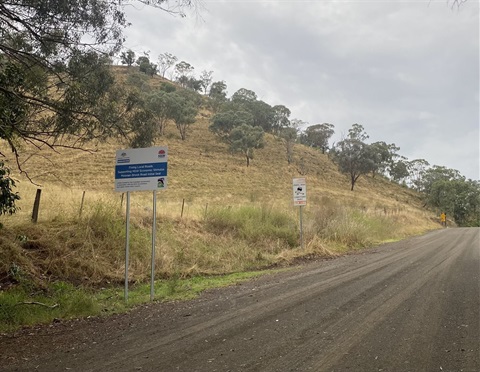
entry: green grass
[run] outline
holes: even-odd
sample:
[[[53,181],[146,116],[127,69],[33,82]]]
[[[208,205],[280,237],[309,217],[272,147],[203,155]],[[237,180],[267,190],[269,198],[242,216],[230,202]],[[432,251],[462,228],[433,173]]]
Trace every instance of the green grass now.
[[[261,242],[267,240],[279,241],[288,247],[293,247],[297,245],[299,237],[298,232],[297,223],[292,216],[282,211],[276,210],[271,207],[266,205],[258,206],[247,205],[235,208],[216,208],[208,212],[206,219],[206,227],[209,231],[220,234],[230,233],[236,237],[247,241],[252,244]]]
[[[27,284],[17,286],[10,290],[0,292],[0,331],[11,331],[21,326],[25,326],[43,323],[48,323],[56,319],[87,316],[98,312],[100,308],[94,296],[90,293],[76,288],[72,285],[64,282],[57,282],[52,284],[46,289],[36,291]]]
[[[54,282],[41,291],[36,291],[27,282],[4,291],[0,291],[0,332],[9,332],[24,326],[49,323],[56,319],[65,319],[106,315],[123,312],[150,301],[150,284],[144,284],[132,285],[129,289],[128,303],[124,298],[124,288],[116,287],[96,290],[79,287],[63,282]],[[270,273],[266,271],[255,271],[253,272],[233,273],[228,275],[184,278],[176,276],[166,280],[156,280],[154,288],[154,301],[161,302],[176,300],[185,300],[194,298],[207,289],[216,288],[234,285],[246,280]]]

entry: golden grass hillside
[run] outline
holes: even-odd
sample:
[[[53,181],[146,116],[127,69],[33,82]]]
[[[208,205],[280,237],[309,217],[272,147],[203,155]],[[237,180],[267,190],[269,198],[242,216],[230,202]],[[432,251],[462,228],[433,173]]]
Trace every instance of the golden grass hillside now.
[[[200,113],[183,142],[173,123],[168,124],[165,136],[157,138],[155,145],[169,147],[168,189],[158,193],[157,277],[217,274],[247,270],[289,262],[297,257],[339,254],[343,251],[424,232],[439,227],[432,213],[424,209],[418,194],[380,177],[361,177],[352,193],[347,176],[339,173],[328,156],[299,144],[294,146],[294,164],[288,164],[284,146],[280,139],[267,134],[264,148],[255,151],[255,157],[248,168],[242,155],[234,155],[208,130],[210,113],[204,110]],[[48,281],[61,279],[76,283],[95,284],[121,280],[123,271],[124,219],[124,203],[121,195],[114,192],[114,170],[115,150],[127,147],[120,142],[91,143],[90,151],[21,148],[21,167],[39,186],[31,183],[24,175],[13,173],[22,198],[19,203],[20,210],[15,216],[1,216],[0,221],[4,226],[0,231],[0,279],[15,283],[15,273]],[[131,268],[131,279],[141,281],[148,279],[152,199],[151,192],[137,192],[131,196],[133,233]],[[292,206],[292,178],[305,175],[307,182],[308,205],[304,208],[305,244],[303,250],[298,244],[298,209]],[[43,189],[38,224],[31,224],[30,219],[36,188]],[[160,84],[161,78],[152,78],[153,84]],[[83,191],[86,199],[81,207]],[[13,166],[13,157],[7,160]]]

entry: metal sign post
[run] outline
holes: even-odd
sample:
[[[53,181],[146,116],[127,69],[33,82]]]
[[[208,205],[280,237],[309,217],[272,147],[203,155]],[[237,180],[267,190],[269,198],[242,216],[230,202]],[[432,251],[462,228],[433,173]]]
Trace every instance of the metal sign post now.
[[[153,301],[154,297],[154,288],[155,266],[155,259],[156,237],[156,190],[154,190],[153,193],[153,213],[152,234],[152,242],[151,263],[151,274],[150,295],[150,301]]]
[[[124,295],[125,301],[128,302],[128,277],[129,257],[129,234],[130,222],[129,224],[130,216],[130,193],[131,192],[127,191],[126,210],[126,231],[125,252],[125,276]]]
[[[156,226],[156,190],[163,190],[167,188],[167,147],[152,147],[148,148],[143,148],[116,150],[115,181],[115,191],[120,192],[127,192],[126,228],[125,261],[125,301],[128,301],[128,276],[129,254],[129,231],[130,209],[130,191],[142,191],[153,190],[153,212],[152,235],[152,250],[150,299],[153,300],[154,296],[155,256]]]
[[[306,203],[306,178],[293,178],[293,198],[294,206],[299,206],[300,208],[299,214],[300,220],[300,244],[302,249],[304,248],[303,235],[303,217],[302,210]]]
[[[300,205],[300,209],[299,213],[300,217],[300,241],[301,249],[305,248],[304,247],[303,238],[303,217],[302,212],[303,206]]]

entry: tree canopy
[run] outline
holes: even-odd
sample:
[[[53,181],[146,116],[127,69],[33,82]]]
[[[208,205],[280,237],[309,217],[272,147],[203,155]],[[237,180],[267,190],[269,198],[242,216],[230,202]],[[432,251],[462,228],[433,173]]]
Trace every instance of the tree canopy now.
[[[62,0],[13,0],[0,3],[0,138],[6,141],[16,157],[18,169],[22,171],[18,158],[22,142],[26,142],[40,149],[46,146],[52,148],[65,147],[80,148],[87,141],[112,135],[125,134],[127,122],[123,120],[132,100],[130,95],[117,86],[109,68],[111,57],[120,51],[123,41],[122,30],[128,25],[122,7],[130,1],[96,0],[66,1]],[[164,0],[138,0],[143,3],[172,13],[183,14],[183,9],[195,5],[195,0],[182,0],[171,2]],[[126,52],[121,58],[127,65],[131,65],[134,54]],[[1,176],[8,179],[8,172],[1,171]],[[4,163],[0,164],[0,170],[4,170]],[[2,199],[0,207],[7,205]]]
[[[364,141],[369,137],[364,130],[363,126],[358,124],[353,124],[352,128],[349,130],[346,138],[339,142],[337,144],[334,150],[334,158],[341,172],[346,174],[349,176],[351,184],[351,189],[353,192],[355,184],[361,175],[367,174],[372,168],[372,162],[368,152],[368,146]]]
[[[246,159],[246,164],[248,168],[250,160],[254,158],[254,149],[260,148],[264,146],[264,130],[260,127],[254,127],[246,124],[242,124],[234,128],[230,134],[230,150],[233,152],[239,152],[243,154]]]
[[[321,149],[323,154],[328,148],[328,142],[334,133],[334,124],[324,123],[322,124],[318,124],[307,127],[300,137],[301,143],[302,143],[308,146]]]
[[[127,25],[122,6],[131,2],[122,0],[118,1],[88,0],[69,2],[62,0],[14,0],[0,4],[0,137],[8,142],[13,152],[18,155],[19,141],[26,141],[38,147],[47,146],[53,147],[65,145],[66,136],[74,137],[75,146],[93,138],[123,132],[123,128],[119,128],[121,113],[120,107],[123,97],[114,87],[114,80],[108,68],[112,56],[120,51],[123,41],[122,31]],[[138,0],[146,4],[174,13],[182,14],[184,9],[195,5],[195,0],[183,0],[172,2],[164,0]],[[127,65],[131,65],[134,53],[128,50],[121,58]]]
[[[18,151],[17,140],[21,139],[39,146],[43,144],[55,146],[63,135],[73,135],[81,139],[89,139],[99,133],[109,132],[108,121],[103,115],[104,104],[112,100],[109,94],[114,81],[107,67],[110,56],[119,51],[123,41],[122,30],[127,23],[119,7],[113,2],[95,1],[67,2],[60,0],[37,1],[21,0],[13,2],[0,4],[0,120],[1,124],[0,137],[8,142],[14,153]]]

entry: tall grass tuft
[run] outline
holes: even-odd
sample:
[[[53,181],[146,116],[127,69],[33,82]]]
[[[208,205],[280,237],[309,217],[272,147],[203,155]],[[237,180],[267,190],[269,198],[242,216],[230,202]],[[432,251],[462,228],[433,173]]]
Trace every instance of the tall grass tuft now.
[[[403,237],[404,233],[400,228],[404,225],[398,223],[400,215],[385,215],[373,213],[364,208],[340,204],[325,197],[319,206],[310,211],[307,227],[308,235],[310,239],[319,238],[328,244],[330,242],[342,249],[340,250],[365,247],[387,240],[393,240]]]
[[[275,246],[292,247],[298,244],[298,235],[296,221],[286,213],[275,210],[271,207],[266,205],[259,207],[249,205],[236,208],[217,208],[213,210],[207,215],[205,227],[209,231],[221,235],[226,233],[247,241],[252,244],[268,242],[275,242]]]
[[[26,279],[40,278],[46,282],[62,280],[77,284],[95,285],[101,285],[112,282],[120,282],[123,276],[125,257],[125,237],[124,218],[118,207],[105,202],[100,201],[92,207],[86,210],[80,219],[78,216],[33,224],[24,224],[11,229],[4,228],[0,239],[4,241],[2,250],[3,254],[8,253],[0,267],[0,273],[8,273],[9,267],[14,263],[18,264],[19,270]],[[132,224],[131,229],[130,251],[131,273],[137,280],[148,276],[150,235],[148,231]],[[18,237],[12,242],[11,236]]]

